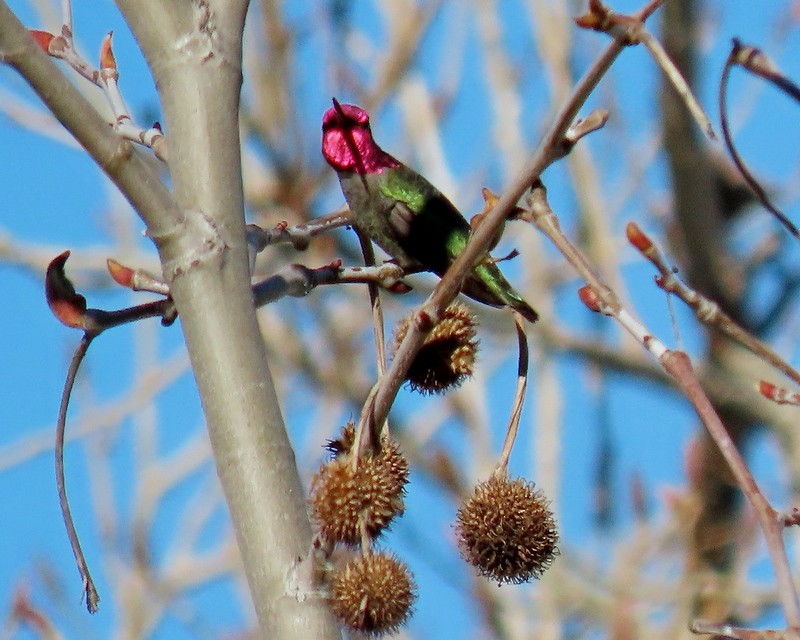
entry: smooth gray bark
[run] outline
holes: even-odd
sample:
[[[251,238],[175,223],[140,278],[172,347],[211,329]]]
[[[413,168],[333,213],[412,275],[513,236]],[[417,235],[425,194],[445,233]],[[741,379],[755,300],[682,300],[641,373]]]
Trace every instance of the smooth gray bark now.
[[[311,532],[302,487],[273,384],[252,301],[246,246],[239,135],[239,101],[241,85],[241,41],[247,2],[243,0],[223,2],[173,3],[120,0],[119,4],[145,54],[157,84],[162,103],[170,151],[170,170],[175,196],[185,216],[180,232],[158,240],[164,271],[177,306],[201,398],[218,472],[229,506],[258,617],[265,637],[280,639],[341,637],[340,631],[323,600],[303,593],[311,586],[296,584],[296,563],[310,551]]]
[[[5,3],[0,0],[0,60],[14,67],[110,177],[142,217],[159,250],[164,274],[176,303],[203,406],[218,473],[225,492],[263,637],[279,640],[340,638],[341,632],[322,598],[296,576],[297,562],[309,552],[311,535],[303,490],[272,381],[252,299],[245,241],[238,114],[241,83],[241,40],[247,0],[182,2],[123,0],[118,2],[143,50],[155,78],[163,106],[169,147],[172,194],[134,146],[118,137],[32,39]]]

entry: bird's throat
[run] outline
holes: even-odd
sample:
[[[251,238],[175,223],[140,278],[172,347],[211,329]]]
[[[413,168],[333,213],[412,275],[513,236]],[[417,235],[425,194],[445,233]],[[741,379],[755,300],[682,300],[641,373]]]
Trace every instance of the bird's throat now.
[[[377,145],[368,131],[361,129],[340,129],[334,128],[324,132],[323,147],[323,152],[326,159],[331,166],[338,171],[351,171],[360,175],[381,173],[384,169],[397,167],[400,163],[393,157],[384,151]]]

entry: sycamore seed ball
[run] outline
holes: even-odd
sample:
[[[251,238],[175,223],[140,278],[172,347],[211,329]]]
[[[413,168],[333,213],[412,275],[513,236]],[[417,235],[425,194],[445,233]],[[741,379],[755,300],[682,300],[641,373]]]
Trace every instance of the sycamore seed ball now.
[[[395,631],[409,619],[416,596],[416,586],[409,568],[390,553],[371,553],[363,556],[357,556],[333,572],[329,579],[330,601],[333,612],[348,628],[374,636],[378,636]]]
[[[454,302],[445,311],[441,320],[426,338],[410,367],[406,378],[412,390],[425,394],[441,394],[460,385],[473,374],[477,351],[476,324],[474,316],[464,304]],[[408,331],[413,314],[402,319],[395,331],[393,351],[396,352]]]
[[[351,432],[346,425],[341,437],[336,441],[339,452],[334,459],[322,465],[312,480],[310,502],[312,517],[322,537],[331,542],[352,545],[361,545],[363,534],[372,539],[379,537],[395,518],[404,512],[404,495],[409,473],[408,463],[400,452],[396,442],[385,437],[379,452],[366,452],[355,464],[350,449],[353,443]]]
[[[458,511],[456,529],[459,549],[463,558],[478,569],[481,574],[500,583],[522,583],[541,576],[552,563],[558,552],[558,534],[555,520],[548,501],[542,492],[535,489],[533,484],[524,480],[493,476],[488,480],[476,486],[471,496],[464,501]]]

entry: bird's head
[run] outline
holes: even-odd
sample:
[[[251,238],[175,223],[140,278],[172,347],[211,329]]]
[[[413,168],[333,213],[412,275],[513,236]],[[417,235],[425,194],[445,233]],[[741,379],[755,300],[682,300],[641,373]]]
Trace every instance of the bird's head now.
[[[334,98],[332,107],[325,112],[322,123],[322,153],[328,163],[338,171],[351,171],[359,174],[380,173],[383,169],[398,166],[398,162],[378,146],[372,135],[368,113],[357,105],[341,104]]]

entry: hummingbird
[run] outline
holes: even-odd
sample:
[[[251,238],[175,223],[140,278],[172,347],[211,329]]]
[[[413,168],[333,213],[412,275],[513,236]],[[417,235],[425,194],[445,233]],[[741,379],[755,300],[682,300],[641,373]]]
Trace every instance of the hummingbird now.
[[[351,212],[353,226],[387,252],[397,264],[405,269],[417,271],[431,271],[441,277],[465,248],[471,232],[471,226],[454,205],[424,177],[383,150],[373,139],[368,112],[357,106],[339,103],[334,97],[332,107],[325,112],[322,123],[322,153],[326,160],[337,173],[342,190]],[[495,307],[510,307],[518,311],[530,322],[536,322],[538,315],[504,277],[495,261],[487,252],[478,260],[462,285],[462,293],[479,302]]]

